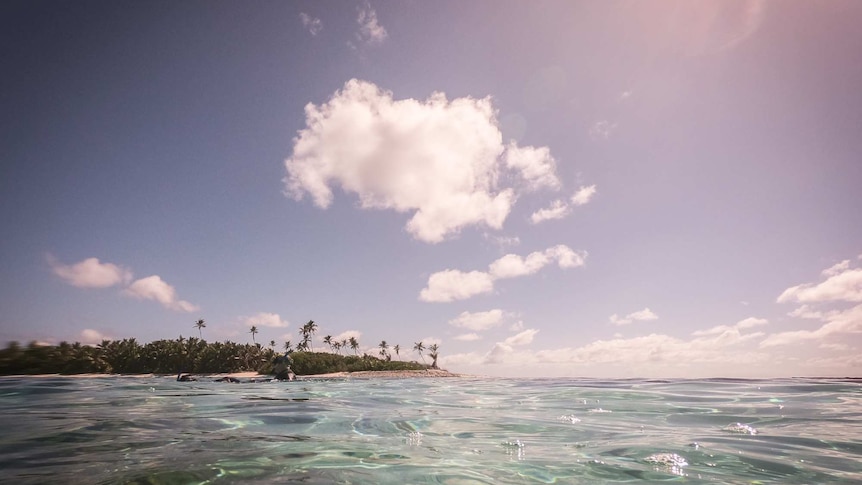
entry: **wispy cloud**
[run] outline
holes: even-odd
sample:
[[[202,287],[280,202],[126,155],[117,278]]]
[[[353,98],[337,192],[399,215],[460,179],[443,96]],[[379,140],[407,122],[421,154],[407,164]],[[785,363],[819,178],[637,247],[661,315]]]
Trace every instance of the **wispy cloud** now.
[[[549,207],[538,210],[531,215],[530,220],[534,225],[544,221],[549,220],[562,219],[571,213],[571,207],[565,202],[559,199],[552,202]],[[571,204],[575,206],[581,206],[589,203],[597,191],[595,184],[587,187],[582,186],[570,199]]]
[[[564,245],[557,245],[540,252],[534,252],[524,257],[514,254],[508,254],[490,263],[488,272],[478,271],[463,272],[459,270],[448,269],[433,274],[429,277],[427,286],[420,293],[420,300],[428,302],[446,302],[467,299],[476,295],[493,291],[495,280],[518,277],[536,273],[544,267],[555,262],[562,269],[572,268],[584,265],[587,256],[586,252],[576,252]]]
[[[333,187],[357,195],[362,208],[390,210],[413,213],[405,228],[415,239],[430,243],[438,243],[456,234],[464,227],[479,226],[500,230],[520,192],[555,187],[554,162],[546,148],[503,145],[491,99],[460,98],[450,101],[441,93],[434,93],[426,102],[413,99],[394,100],[391,93],[380,90],[376,85],[354,79],[350,81],[325,104],[306,106],[306,126],[295,139],[292,157],[285,161],[287,176],[285,180],[287,194],[299,201],[307,193],[318,207],[326,208],[333,202]]]
[[[356,35],[358,41],[365,44],[381,44],[388,36],[386,29],[379,23],[375,9],[371,8],[370,3],[367,1],[360,6],[357,21],[359,25],[359,30]]]
[[[611,315],[609,318],[610,322],[615,325],[626,325],[638,321],[649,321],[658,319],[658,316],[648,308],[644,308],[643,310],[631,313],[624,317],[620,317],[616,314]]]
[[[606,140],[610,137],[612,133],[617,127],[617,123],[612,123],[606,120],[602,120],[594,123],[589,131],[589,135],[592,140],[597,141],[602,140]]]
[[[561,200],[554,200],[548,208],[541,209],[533,213],[530,218],[531,223],[536,224],[548,220],[562,219],[570,213],[570,209],[568,205]]]
[[[318,18],[313,17],[307,13],[301,12],[299,16],[303,25],[306,29],[312,36],[316,36],[323,29],[322,21]]]

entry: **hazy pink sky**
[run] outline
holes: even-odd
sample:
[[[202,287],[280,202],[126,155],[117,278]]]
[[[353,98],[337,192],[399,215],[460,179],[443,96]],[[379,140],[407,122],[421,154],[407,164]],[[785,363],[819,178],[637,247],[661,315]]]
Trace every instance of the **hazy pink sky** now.
[[[401,358],[416,359],[413,342],[439,343],[442,366],[454,371],[493,375],[631,377],[859,375],[862,355],[862,95],[862,1],[496,1],[420,2],[4,2],[0,8],[2,163],[0,167],[0,341],[98,343],[101,339],[134,337],[141,341],[196,335],[195,320],[206,319],[206,340],[250,340],[249,326],[259,327],[258,341],[298,341],[300,324],[314,318],[320,328],[318,336],[357,337],[365,350],[383,341],[402,346]]]

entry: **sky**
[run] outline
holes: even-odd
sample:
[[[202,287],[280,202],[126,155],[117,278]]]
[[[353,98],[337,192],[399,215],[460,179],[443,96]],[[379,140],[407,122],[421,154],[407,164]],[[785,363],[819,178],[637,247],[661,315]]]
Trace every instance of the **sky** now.
[[[258,327],[257,342],[299,342],[302,323],[316,321],[315,350],[326,350],[322,337],[358,338],[362,350],[376,355],[380,341],[401,347],[396,359],[420,360],[413,344],[439,344],[439,365],[451,371],[492,376],[638,378],[862,376],[862,29],[862,2],[782,0],[518,1],[93,1],[65,2],[30,0],[0,3],[0,341],[97,344],[103,339],[135,338],[140,342],[198,336],[195,321],[205,319],[204,340],[251,342],[250,326]]]

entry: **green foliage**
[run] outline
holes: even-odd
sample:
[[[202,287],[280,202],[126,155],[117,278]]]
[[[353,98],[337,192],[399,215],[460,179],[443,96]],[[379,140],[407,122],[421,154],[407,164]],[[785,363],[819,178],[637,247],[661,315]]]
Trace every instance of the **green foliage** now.
[[[16,342],[9,343],[5,349],[0,349],[0,375],[108,373],[131,374],[143,373],[174,374],[179,372],[198,373],[223,373],[253,371],[265,374],[272,373],[273,361],[277,354],[272,348],[263,348],[258,344],[237,344],[229,341],[209,343],[201,339],[192,337],[186,339],[182,337],[175,340],[160,340],[141,345],[134,339],[104,340],[97,347],[63,342],[56,346],[42,345],[32,341],[25,349]],[[387,370],[422,370],[428,366],[414,362],[390,361],[367,355],[342,355],[318,352],[294,352],[292,370],[299,375],[311,375],[324,373]]]

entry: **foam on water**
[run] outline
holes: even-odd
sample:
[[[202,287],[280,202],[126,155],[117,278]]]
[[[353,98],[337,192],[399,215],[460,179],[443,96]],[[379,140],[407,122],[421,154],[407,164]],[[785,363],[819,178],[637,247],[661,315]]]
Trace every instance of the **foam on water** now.
[[[176,383],[172,378],[109,378],[63,378],[34,379],[0,378],[0,482],[25,484],[48,483],[383,483],[483,484],[534,483],[648,483],[684,479],[688,483],[853,483],[862,477],[862,384],[852,380],[688,380],[682,381],[550,379],[487,379],[341,380],[238,384],[203,382]]]

